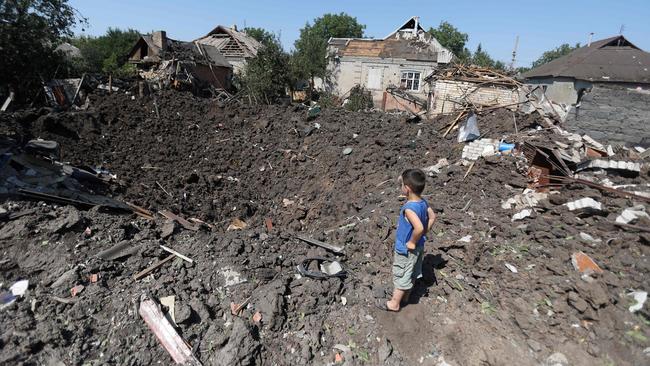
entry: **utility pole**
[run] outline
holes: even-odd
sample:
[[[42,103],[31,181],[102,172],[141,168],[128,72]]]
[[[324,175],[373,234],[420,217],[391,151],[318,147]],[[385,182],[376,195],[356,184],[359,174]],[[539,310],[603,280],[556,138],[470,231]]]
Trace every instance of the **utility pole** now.
[[[515,43],[512,54],[512,58],[510,66],[511,71],[512,70],[514,70],[514,68],[516,60],[516,55],[518,47],[519,40],[519,36],[517,34],[516,38]]]
[[[620,27],[619,31],[619,35],[622,35],[625,29],[625,25],[623,23]]]

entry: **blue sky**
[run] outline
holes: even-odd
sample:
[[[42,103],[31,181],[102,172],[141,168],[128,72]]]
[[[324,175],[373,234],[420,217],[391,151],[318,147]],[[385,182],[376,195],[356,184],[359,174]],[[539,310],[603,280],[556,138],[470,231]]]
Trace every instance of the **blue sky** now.
[[[366,35],[379,38],[384,37],[411,16],[418,15],[425,30],[445,20],[469,35],[468,47],[474,52],[479,42],[494,58],[509,63],[516,36],[520,38],[516,66],[527,66],[545,51],[564,43],[586,43],[590,32],[594,33],[594,40],[619,34],[620,27],[624,25],[623,34],[640,48],[650,51],[650,0],[605,1],[549,0],[526,1],[522,0],[484,1],[457,0],[451,1],[382,0],[368,1],[364,0],[294,1],[277,0],[260,1],[157,0],[153,1],[131,0],[70,0],[71,5],[90,21],[84,31],[78,27],[75,32],[100,36],[108,27],[133,28],[145,33],[163,28],[172,39],[192,40],[206,33],[218,24],[261,27],[280,34],[283,45],[289,50],[304,24],[325,13],[345,12],[357,18],[359,22],[366,25]]]

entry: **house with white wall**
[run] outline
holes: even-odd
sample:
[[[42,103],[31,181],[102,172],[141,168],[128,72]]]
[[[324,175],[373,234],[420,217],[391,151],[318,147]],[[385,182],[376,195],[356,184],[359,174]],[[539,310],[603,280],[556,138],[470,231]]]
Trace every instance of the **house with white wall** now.
[[[454,56],[452,52],[444,47],[430,34],[424,30],[419,21],[419,17],[412,17],[394,31],[382,39],[352,38],[331,38],[328,42],[328,52],[330,79],[324,84],[325,88],[342,97],[346,97],[353,86],[360,85],[371,91],[375,107],[385,110],[405,110],[417,113],[425,109],[429,102],[431,89],[423,80],[443,65],[450,63]]]

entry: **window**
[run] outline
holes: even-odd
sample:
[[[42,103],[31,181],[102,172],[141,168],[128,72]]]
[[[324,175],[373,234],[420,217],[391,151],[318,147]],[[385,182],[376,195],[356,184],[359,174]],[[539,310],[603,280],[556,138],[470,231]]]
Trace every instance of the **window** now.
[[[412,71],[403,71],[400,82],[400,87],[407,90],[418,91],[420,90],[420,72]]]

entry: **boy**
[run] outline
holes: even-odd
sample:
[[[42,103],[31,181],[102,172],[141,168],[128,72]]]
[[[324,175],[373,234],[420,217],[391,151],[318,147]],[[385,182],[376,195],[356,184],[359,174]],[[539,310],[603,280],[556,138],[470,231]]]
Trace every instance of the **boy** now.
[[[425,186],[425,174],[419,169],[406,169],[401,176],[401,191],[407,198],[407,202],[402,206],[397,228],[394,252],[393,275],[394,292],[391,299],[385,303],[378,305],[384,310],[398,312],[403,303],[408,303],[409,296],[415,279],[422,277],[422,265],[424,245],[426,234],[431,228],[437,216],[421,196]]]

